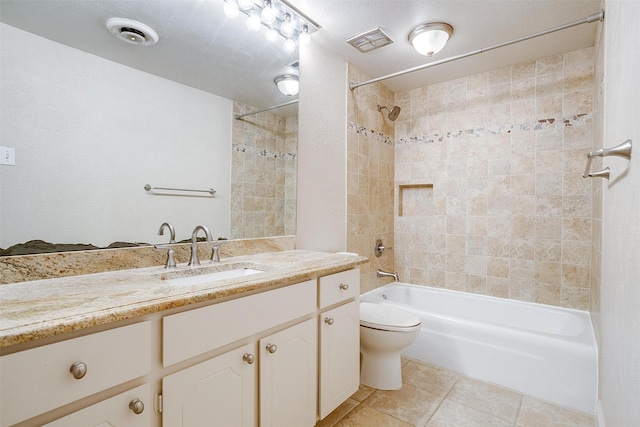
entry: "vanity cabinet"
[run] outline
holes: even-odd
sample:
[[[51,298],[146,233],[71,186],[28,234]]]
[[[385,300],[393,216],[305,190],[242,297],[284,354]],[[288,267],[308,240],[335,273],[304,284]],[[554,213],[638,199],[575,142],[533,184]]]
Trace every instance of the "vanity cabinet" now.
[[[94,425],[138,427],[198,427],[206,425],[242,427],[312,427],[359,388],[359,268],[251,294],[193,308],[186,306],[171,313],[156,312],[142,317],[143,321],[0,356],[1,378],[0,427],[8,427],[18,423],[51,427]]]
[[[142,376],[149,373],[151,364],[150,321],[134,324],[2,356],[0,360],[1,394],[1,426],[7,427],[98,392]]]
[[[320,309],[324,309],[320,314],[319,322],[320,338],[320,382],[319,389],[320,395],[318,412],[320,419],[324,418],[354,393],[358,390],[359,384],[360,361],[359,330],[359,301],[355,299],[359,294],[359,270],[351,270],[319,278]],[[336,304],[341,304],[334,308],[325,309]]]

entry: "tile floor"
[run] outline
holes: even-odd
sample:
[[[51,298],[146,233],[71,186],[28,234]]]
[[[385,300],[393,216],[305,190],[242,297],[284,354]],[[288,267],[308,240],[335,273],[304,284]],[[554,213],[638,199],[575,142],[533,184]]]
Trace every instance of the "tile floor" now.
[[[472,379],[461,374],[418,361],[403,357],[403,389],[395,391],[377,390],[361,385],[359,391],[323,420],[317,423],[316,427],[490,427],[553,427],[557,426],[586,427],[595,427],[595,417],[577,411],[557,406],[541,400],[495,385]]]

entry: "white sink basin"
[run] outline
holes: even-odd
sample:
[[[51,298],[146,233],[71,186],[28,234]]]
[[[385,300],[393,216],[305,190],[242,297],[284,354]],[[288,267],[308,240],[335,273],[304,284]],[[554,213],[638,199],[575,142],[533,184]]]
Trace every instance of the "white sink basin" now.
[[[179,277],[170,279],[166,279],[166,282],[175,285],[183,285],[181,286],[195,285],[213,282],[258,274],[265,271],[251,268],[236,268],[233,269],[203,274],[194,275],[183,277]]]

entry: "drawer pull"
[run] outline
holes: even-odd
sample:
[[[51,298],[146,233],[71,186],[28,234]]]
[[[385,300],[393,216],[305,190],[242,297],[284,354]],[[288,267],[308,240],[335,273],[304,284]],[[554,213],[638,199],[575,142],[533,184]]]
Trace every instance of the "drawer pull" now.
[[[325,318],[325,323],[329,325],[333,325],[334,323],[334,319],[332,318]]]
[[[267,351],[272,354],[276,352],[277,350],[277,346],[274,344],[268,344],[266,347]]]
[[[132,400],[131,400],[129,404],[129,408],[136,414],[141,414],[144,410],[144,404],[140,399],[136,398]]]
[[[243,361],[244,361],[251,365],[252,364],[254,363],[255,359],[254,355],[247,353],[246,352],[243,356]]]
[[[71,365],[70,370],[71,373],[75,379],[80,379],[84,377],[86,375],[87,371],[87,365],[84,363],[80,361],[76,361]]]
[[[348,284],[340,284],[340,286],[339,286],[341,290],[348,290],[349,287]]]

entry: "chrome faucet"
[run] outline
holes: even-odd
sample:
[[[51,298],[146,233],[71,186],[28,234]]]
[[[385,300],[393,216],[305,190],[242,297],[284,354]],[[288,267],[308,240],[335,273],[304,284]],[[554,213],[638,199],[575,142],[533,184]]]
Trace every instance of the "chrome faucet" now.
[[[175,268],[177,267],[175,258],[175,254],[174,250],[171,246],[171,244],[156,244],[153,248],[160,249],[168,249],[166,262],[165,263],[165,268]]]
[[[199,225],[195,227],[192,233],[191,242],[191,255],[190,259],[188,263],[189,266],[199,266],[200,264],[198,257],[197,250],[197,236],[199,231],[201,230],[205,232],[207,242],[212,242],[212,236],[210,231],[205,225]]]
[[[379,269],[377,271],[377,276],[378,278],[383,277],[392,277],[397,282],[399,282],[397,272],[393,272],[393,273],[383,271]]]
[[[169,229],[170,233],[170,244],[176,243],[175,238],[175,230],[174,226],[170,223],[164,222],[160,227],[159,232],[158,230],[158,235],[162,236],[164,233],[164,229],[165,227]]]

